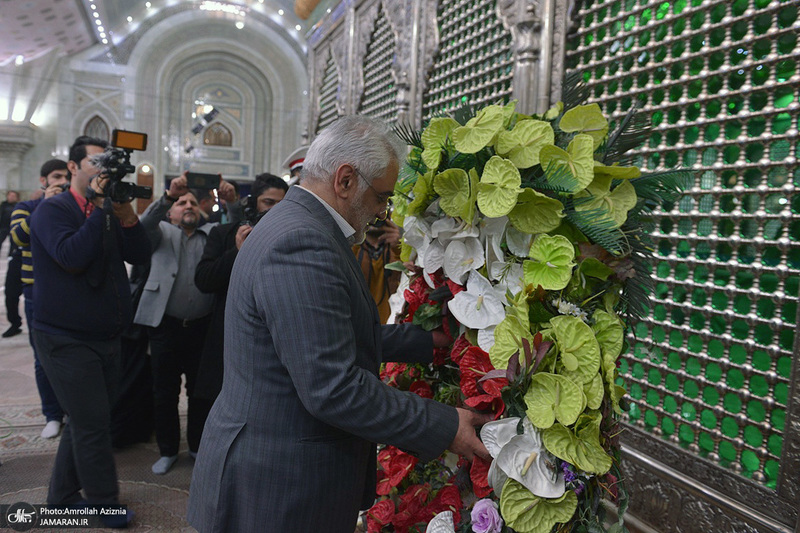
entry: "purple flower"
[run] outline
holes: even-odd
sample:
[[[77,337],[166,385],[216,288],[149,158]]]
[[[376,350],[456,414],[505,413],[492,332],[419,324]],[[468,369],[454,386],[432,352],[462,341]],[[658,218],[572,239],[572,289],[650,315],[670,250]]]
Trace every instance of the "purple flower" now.
[[[498,507],[496,503],[490,499],[486,498],[476,502],[471,512],[472,527],[473,533],[500,533],[504,523],[499,514]]]

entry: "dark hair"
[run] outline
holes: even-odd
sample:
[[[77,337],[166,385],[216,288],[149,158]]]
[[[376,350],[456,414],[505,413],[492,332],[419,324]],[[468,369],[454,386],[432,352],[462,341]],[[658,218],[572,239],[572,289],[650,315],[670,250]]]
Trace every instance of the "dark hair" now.
[[[277,176],[267,173],[262,173],[264,174],[257,175],[251,189],[251,196],[256,199],[265,191],[271,188],[280,189],[287,193],[289,187],[285,180]]]
[[[65,161],[58,159],[51,159],[44,163],[41,167],[40,172],[40,176],[45,178],[52,172],[58,170],[67,170],[67,164]]]
[[[87,156],[86,145],[96,146],[105,149],[108,145],[107,141],[101,139],[88,136],[80,136],[74,140],[74,144],[70,147],[68,160],[74,162],[80,166],[81,161]]]

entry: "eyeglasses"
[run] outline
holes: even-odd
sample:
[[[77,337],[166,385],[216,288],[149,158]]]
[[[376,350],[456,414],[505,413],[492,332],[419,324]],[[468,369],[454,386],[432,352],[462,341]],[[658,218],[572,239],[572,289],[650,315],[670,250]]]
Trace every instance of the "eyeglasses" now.
[[[388,218],[389,214],[390,199],[394,192],[388,193],[382,193],[378,192],[356,167],[351,165],[355,172],[375,194],[379,202],[385,206],[381,216],[376,216],[376,221],[384,221]]]

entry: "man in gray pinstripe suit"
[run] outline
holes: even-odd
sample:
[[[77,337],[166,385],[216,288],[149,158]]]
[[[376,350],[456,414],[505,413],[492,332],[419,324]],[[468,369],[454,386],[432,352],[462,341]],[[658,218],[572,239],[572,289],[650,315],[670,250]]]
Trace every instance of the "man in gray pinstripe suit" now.
[[[489,455],[473,429],[486,418],[385,386],[377,376],[381,361],[431,361],[434,336],[412,325],[381,326],[376,308],[350,247],[363,239],[366,225],[387,210],[405,148],[381,123],[362,117],[343,117],[321,133],[309,149],[303,172],[303,186],[292,187],[282,202],[268,213],[251,233],[239,253],[232,273],[225,322],[224,384],[207,422],[191,484],[188,520],[199,532],[352,532],[359,509],[370,507],[375,497],[376,443],[394,444],[427,462],[448,448],[469,458]]]

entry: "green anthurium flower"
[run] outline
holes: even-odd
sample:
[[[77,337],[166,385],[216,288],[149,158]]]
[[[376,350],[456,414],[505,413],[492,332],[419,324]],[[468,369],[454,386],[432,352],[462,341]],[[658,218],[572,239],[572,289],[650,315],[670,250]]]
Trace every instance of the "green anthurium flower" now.
[[[520,190],[521,177],[518,169],[509,161],[498,156],[492,156],[486,164],[478,186],[478,194],[477,198],[478,206],[483,214],[492,218],[498,218],[506,215],[515,207]]]
[[[433,185],[435,191],[440,197],[440,206],[445,213],[454,218],[458,218],[471,223],[474,216],[477,193],[477,174],[472,168],[469,174],[461,168],[452,168],[434,176]]]
[[[594,177],[593,141],[590,136],[583,134],[577,134],[570,143],[566,151],[554,145],[546,145],[539,151],[540,164],[547,172],[548,180],[553,181],[552,175],[565,172],[571,177],[568,181],[564,180],[558,180],[560,185],[571,188],[571,192],[576,193],[586,188],[592,181]]]
[[[530,386],[524,396],[524,400],[527,406],[526,415],[533,425],[541,429],[549,428],[556,420],[565,425],[572,425],[585,408],[587,400],[581,386],[564,376],[542,372],[538,372],[532,377]]]
[[[614,270],[609,267],[595,257],[586,257],[579,265],[577,271],[579,273],[583,276],[587,276],[596,278],[606,281],[610,275],[614,274]]]
[[[601,354],[599,345],[591,328],[579,318],[572,316],[561,315],[553,318],[550,322],[560,353],[560,360],[565,370],[564,374],[572,378],[577,382],[584,383],[591,381],[598,372],[600,367]]]
[[[559,101],[544,114],[543,119],[549,121],[551,121],[558,117],[563,111],[564,106],[563,102]]]
[[[576,194],[574,198],[582,200],[574,202],[576,211],[590,211],[594,210],[605,211],[616,227],[621,226],[627,218],[627,212],[636,205],[637,197],[633,185],[628,181],[624,181],[611,191],[611,178],[607,176],[598,177],[583,191]]]
[[[566,237],[543,235],[538,235],[531,247],[530,256],[535,261],[525,261],[523,264],[525,284],[531,284],[535,287],[540,285],[546,290],[560,290],[566,287],[572,275],[572,270],[575,264],[573,263],[575,252],[572,244]]]
[[[534,234],[545,233],[553,230],[559,226],[563,217],[563,205],[559,200],[551,198],[530,188],[524,188],[517,198],[517,204],[508,215],[509,221],[515,228],[524,233]]]
[[[524,120],[517,123],[512,131],[500,131],[495,147],[497,153],[507,158],[518,168],[528,168],[539,164],[539,152],[543,146],[554,143],[554,131],[548,122],[536,120]]]
[[[507,525],[518,533],[550,533],[556,523],[564,523],[570,520],[575,513],[578,501],[574,491],[566,491],[560,498],[550,499],[537,497],[516,480],[509,479],[504,486],[500,502],[501,513]]]
[[[507,315],[499,325],[495,328],[494,335],[495,342],[489,352],[490,360],[495,369],[506,369],[508,364],[509,358],[516,352],[522,353],[522,338],[527,338],[530,344],[533,345],[533,336],[530,332],[529,326],[527,320],[523,323],[517,316],[511,315]]]
[[[496,135],[504,126],[508,118],[508,112],[505,106],[491,105],[480,110],[475,117],[469,120],[465,126],[458,127],[452,131],[452,138],[456,149],[460,152],[466,154],[476,153],[485,147],[491,145]]]
[[[615,179],[631,179],[641,177],[641,172],[638,167],[619,166],[616,164],[608,166],[596,161],[594,163],[594,174],[596,179],[599,176],[606,176]]]
[[[625,393],[624,389],[616,385],[615,381],[617,374],[616,361],[622,350],[624,339],[624,331],[621,321],[615,316],[603,310],[596,310],[592,317],[594,321],[592,328],[601,350],[602,359],[601,372],[612,402],[613,409],[619,414],[623,413],[618,402]]]
[[[421,215],[427,208],[433,199],[435,192],[433,186],[433,181],[434,171],[432,170],[424,174],[419,175],[413,189],[414,199],[408,205],[408,214],[416,216]]]
[[[592,137],[593,141],[593,150],[602,144],[606,137],[609,129],[608,122],[598,104],[594,103],[586,105],[579,105],[565,112],[560,121],[559,126],[562,131],[570,133],[575,132],[586,134]]]
[[[604,392],[603,379],[600,373],[596,373],[590,382],[584,383],[583,387],[583,391],[586,397],[586,406],[590,409],[599,409],[602,403]]]
[[[573,430],[557,423],[543,431],[543,441],[547,450],[556,456],[572,464],[585,472],[602,475],[608,472],[613,464],[611,458],[604,450],[600,442],[600,424],[603,417],[599,411],[590,411],[579,416]]]
[[[438,169],[441,161],[442,151],[446,140],[453,130],[460,127],[459,123],[452,118],[448,117],[437,117],[432,119],[421,135],[422,144],[424,149],[421,156],[423,161],[428,168],[432,170]]]

